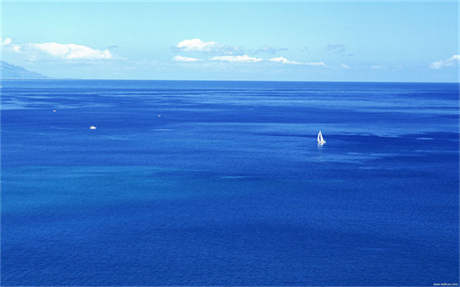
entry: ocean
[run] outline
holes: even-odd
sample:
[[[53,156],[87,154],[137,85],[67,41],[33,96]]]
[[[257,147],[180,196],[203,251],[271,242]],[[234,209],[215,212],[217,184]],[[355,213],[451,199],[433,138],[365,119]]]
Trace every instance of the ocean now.
[[[2,171],[1,272],[2,286],[53,286],[119,286],[202,285],[273,286],[352,285],[369,286],[396,285],[417,286],[459,282],[459,84],[407,83],[154,81],[67,80],[1,81],[1,149]],[[327,143],[320,148],[315,141],[320,129]]]

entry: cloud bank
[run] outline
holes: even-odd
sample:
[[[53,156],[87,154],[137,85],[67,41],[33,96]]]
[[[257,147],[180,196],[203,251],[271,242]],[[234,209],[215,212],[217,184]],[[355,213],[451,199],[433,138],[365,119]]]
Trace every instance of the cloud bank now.
[[[0,45],[3,46],[7,46],[11,44],[12,43],[12,39],[7,37],[7,38],[4,39],[0,37]]]
[[[173,60],[177,62],[195,62],[200,61],[200,59],[191,57],[186,57],[178,55],[174,57]]]
[[[275,62],[283,64],[298,65],[315,66],[326,67],[326,64],[323,62],[301,62],[289,60],[287,58],[283,57],[275,57],[268,60],[271,62]]]
[[[325,67],[327,66],[324,62],[320,61],[322,62],[309,62],[303,63],[303,65],[312,66]]]
[[[207,42],[197,38],[193,39],[187,39],[180,42],[176,44],[177,45],[173,48],[177,51],[184,52],[196,52],[205,53],[224,54],[228,55],[239,54],[243,54],[243,50],[239,47],[226,45],[221,44],[214,41],[209,41]]]
[[[460,55],[458,54],[456,54],[449,58],[449,59],[437,61],[430,64],[430,68],[435,69],[441,69],[447,67],[452,66],[460,62]]]
[[[13,44],[13,40],[12,39],[8,37],[4,38],[4,39],[0,37],[0,47],[4,47],[8,49],[12,49],[15,52],[19,53],[21,50],[21,46],[16,44]]]
[[[294,61],[293,61],[286,59],[288,58],[282,57],[273,57],[275,58],[270,58],[269,61],[274,62],[276,62],[284,64],[293,64],[298,65],[302,63]]]
[[[211,41],[209,42],[205,42],[197,38],[193,39],[180,41],[176,46],[176,48],[177,48],[184,51],[211,51],[217,47],[218,46],[216,42]]]
[[[95,49],[87,46],[76,44],[63,44],[54,42],[36,43],[17,44],[13,44],[13,40],[10,38],[0,38],[0,46],[4,47],[17,53],[22,53],[28,56],[32,59],[36,59],[40,54],[44,54],[56,58],[71,60],[78,59],[112,59],[112,55],[109,49],[101,50]]]
[[[29,44],[29,48],[35,49],[51,56],[58,58],[70,60],[77,59],[112,59],[112,54],[108,49],[102,50],[95,49],[87,46],[75,44],[63,44],[52,42],[48,42],[44,43],[35,43]]]
[[[291,60],[281,56],[266,59],[253,56],[248,56],[249,53],[257,54],[261,53],[272,54],[287,50],[286,48],[274,48],[270,46],[266,46],[262,48],[243,51],[245,50],[235,46],[227,46],[214,41],[204,41],[198,38],[181,40],[175,47],[176,51],[187,52],[202,52],[214,54],[215,56],[210,58],[211,61],[231,62],[248,63],[255,63],[265,61],[274,62],[282,64],[296,65],[313,66],[324,67],[327,65],[323,62],[299,62]],[[193,62],[200,59],[182,56],[177,56],[172,59],[178,62]],[[340,48],[343,45],[338,45],[339,47],[331,47],[334,49]]]
[[[237,56],[220,56],[212,57],[211,60],[215,61],[234,62],[246,62],[250,63],[259,62],[263,60],[264,59],[253,57],[251,57],[247,55],[241,55]]]

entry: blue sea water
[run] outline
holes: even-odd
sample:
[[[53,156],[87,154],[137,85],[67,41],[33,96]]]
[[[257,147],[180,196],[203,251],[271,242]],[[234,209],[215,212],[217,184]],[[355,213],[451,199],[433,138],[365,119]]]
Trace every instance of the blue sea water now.
[[[67,285],[359,285],[363,286],[394,285],[428,285],[458,282],[459,271],[459,101],[457,84],[372,83],[127,81],[42,80],[38,81],[2,81],[2,172],[1,273],[2,285]],[[316,133],[321,129],[327,142],[322,148],[316,145]]]

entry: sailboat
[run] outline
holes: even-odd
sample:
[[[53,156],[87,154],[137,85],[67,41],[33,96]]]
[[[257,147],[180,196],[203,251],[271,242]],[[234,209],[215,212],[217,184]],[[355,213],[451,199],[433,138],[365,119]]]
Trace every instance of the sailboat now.
[[[317,136],[317,142],[319,146],[321,146],[325,144],[326,142],[323,137],[321,130],[320,130]]]

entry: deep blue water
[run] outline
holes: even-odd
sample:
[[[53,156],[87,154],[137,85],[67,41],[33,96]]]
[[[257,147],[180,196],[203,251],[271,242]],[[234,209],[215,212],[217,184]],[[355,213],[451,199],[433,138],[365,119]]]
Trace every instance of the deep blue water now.
[[[458,282],[459,198],[459,89],[457,84],[237,82],[124,81],[2,81],[2,216],[1,265],[2,285],[356,285],[427,285]],[[320,149],[316,144],[316,134],[321,129],[328,143]]]

